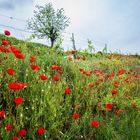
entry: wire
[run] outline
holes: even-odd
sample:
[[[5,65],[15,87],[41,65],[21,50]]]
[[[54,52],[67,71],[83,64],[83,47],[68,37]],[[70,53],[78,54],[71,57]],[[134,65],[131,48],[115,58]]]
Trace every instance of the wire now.
[[[9,28],[20,31],[30,33],[34,33],[32,32],[21,29],[10,26],[5,25],[1,24],[0,25],[0,26]]]
[[[17,20],[23,22],[27,22],[27,21],[22,19],[11,17],[13,16],[9,16],[1,14],[0,15],[0,16],[11,19],[12,20]]]

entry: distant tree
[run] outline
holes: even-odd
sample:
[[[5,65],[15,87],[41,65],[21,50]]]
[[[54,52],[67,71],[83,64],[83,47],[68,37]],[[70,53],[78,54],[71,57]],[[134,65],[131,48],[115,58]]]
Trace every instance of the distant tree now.
[[[107,53],[107,44],[105,44],[105,46],[102,51],[103,53]]]
[[[95,49],[91,40],[88,39],[88,48],[90,52],[95,51]]]
[[[49,4],[45,4],[44,8],[43,6],[36,5],[37,10],[38,11],[34,10],[34,17],[28,20],[27,28],[34,31],[34,34],[39,38],[45,38],[49,39],[51,43],[51,47],[53,47],[55,42],[62,33],[67,26],[69,26],[69,18],[67,18],[64,14],[64,9],[62,8],[55,11],[51,3],[47,3]]]

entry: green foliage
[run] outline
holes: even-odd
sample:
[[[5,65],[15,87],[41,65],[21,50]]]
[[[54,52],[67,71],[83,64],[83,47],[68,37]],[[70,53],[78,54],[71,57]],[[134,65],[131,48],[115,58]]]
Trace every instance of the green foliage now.
[[[0,139],[7,140],[13,139],[11,138],[17,135],[21,139],[44,140],[48,139],[53,140],[57,139],[60,140],[125,140],[123,139],[132,140],[140,140],[140,135],[139,131],[140,127],[140,104],[139,102],[140,94],[139,80],[133,76],[136,69],[135,67],[140,65],[140,60],[133,56],[125,56],[114,54],[105,54],[101,55],[99,54],[91,55],[81,51],[77,51],[77,54],[81,56],[85,55],[87,60],[70,61],[64,58],[63,54],[57,52],[58,49],[49,49],[44,45],[17,40],[17,39],[0,35],[0,38],[10,40],[18,49],[22,50],[22,52],[26,57],[24,60],[15,58],[14,53],[4,53],[0,52],[0,111],[5,108],[6,113],[4,118],[0,118]],[[8,84],[13,82],[23,82],[28,84],[27,88],[20,90],[12,90],[8,88]],[[93,71],[91,76],[87,76],[79,71],[79,68],[83,68],[87,72],[96,70],[100,70],[104,73],[97,75]],[[24,98],[24,102],[18,106],[14,104],[14,97],[20,97]],[[21,128],[25,128],[27,131],[27,135],[21,138],[17,133]],[[111,92],[114,88],[114,81],[118,82],[118,89],[117,87],[118,94],[112,96]],[[52,70],[52,65],[60,65],[64,74],[60,75],[58,70]],[[94,128],[90,125],[92,120],[97,120],[100,124],[100,128]],[[43,135],[37,135],[37,127],[44,127],[46,131]],[[33,71],[30,66],[31,64],[35,64],[41,67],[41,71]],[[7,74],[6,71],[8,68],[12,68],[16,71],[13,76]],[[105,104],[112,103],[113,107],[110,111],[106,111]],[[80,113],[80,119],[72,119],[72,113]],[[5,130],[6,124],[10,124],[15,128],[11,131]],[[60,81],[54,81],[52,78],[53,75],[58,75],[60,76]],[[122,68],[126,71],[123,75],[117,76],[118,70],[121,70]],[[47,76],[47,81],[42,81],[39,77],[42,74]],[[30,56],[34,56],[37,58],[36,62],[30,63]],[[69,94],[65,94],[65,88],[70,87],[71,93]],[[105,78],[106,75],[110,75],[114,73],[115,75],[110,78]],[[116,113],[117,109],[121,109],[124,111],[119,114]],[[95,84],[99,79],[104,81],[97,85]],[[89,86],[90,82],[94,84],[94,88],[90,88]],[[134,69],[131,74],[126,74],[130,69]],[[133,103],[136,103],[137,107],[133,109]],[[126,83],[126,78],[129,78],[130,83]],[[126,94],[130,95],[126,98]],[[87,90],[84,89],[85,86]],[[65,54],[65,52],[61,51]]]

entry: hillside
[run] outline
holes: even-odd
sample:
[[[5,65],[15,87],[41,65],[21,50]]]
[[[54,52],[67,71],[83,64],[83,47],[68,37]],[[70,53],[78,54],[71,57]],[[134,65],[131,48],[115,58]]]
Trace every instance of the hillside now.
[[[119,54],[104,54],[97,53],[92,55],[83,52],[75,51],[64,52],[49,48],[44,45],[35,43],[28,43],[9,36],[0,35],[0,105],[0,140],[18,140],[20,139],[37,140],[115,140],[131,139],[135,140],[140,139],[140,111],[140,75],[139,71],[140,61],[139,57],[121,55]],[[68,56],[72,56],[75,52],[77,56],[76,60]]]

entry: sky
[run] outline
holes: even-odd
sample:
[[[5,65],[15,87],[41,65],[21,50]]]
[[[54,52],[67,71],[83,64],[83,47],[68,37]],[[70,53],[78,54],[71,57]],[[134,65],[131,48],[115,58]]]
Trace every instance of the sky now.
[[[64,8],[66,16],[70,18],[70,24],[63,35],[64,37],[63,47],[66,49],[72,49],[72,43],[70,40],[72,32],[75,36],[76,48],[79,49],[87,49],[87,39],[93,40],[92,41],[96,50],[98,51],[103,49],[106,42],[108,51],[115,52],[119,52],[127,54],[132,53],[130,54],[140,53],[140,0],[0,0],[0,34],[6,29],[10,30],[13,36],[22,39],[26,39],[31,34],[27,33],[18,31],[6,27],[2,27],[1,24],[4,25],[11,26],[17,28],[24,29],[25,31],[27,23],[22,20],[26,20],[32,17],[35,9],[35,5],[43,5],[50,2],[53,4],[54,9]],[[48,44],[48,41],[42,39],[42,40],[36,39],[32,41]],[[21,19],[21,21],[13,19],[8,18],[5,16]]]

